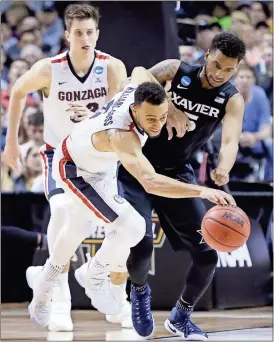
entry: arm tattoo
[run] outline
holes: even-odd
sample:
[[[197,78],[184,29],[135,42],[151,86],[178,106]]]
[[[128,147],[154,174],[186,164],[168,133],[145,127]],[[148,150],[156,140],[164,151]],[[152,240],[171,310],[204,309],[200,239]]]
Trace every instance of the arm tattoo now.
[[[180,65],[180,60],[173,59],[169,59],[161,62],[149,69],[149,72],[156,78],[159,83],[163,83],[166,81],[172,81],[177,72]]]

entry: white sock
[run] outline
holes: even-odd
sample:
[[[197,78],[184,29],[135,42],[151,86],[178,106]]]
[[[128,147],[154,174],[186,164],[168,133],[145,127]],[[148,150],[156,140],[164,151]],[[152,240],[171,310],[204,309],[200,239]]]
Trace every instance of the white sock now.
[[[120,305],[124,305],[126,301],[126,281],[124,284],[116,285],[111,283],[110,286],[113,293],[116,299]]]

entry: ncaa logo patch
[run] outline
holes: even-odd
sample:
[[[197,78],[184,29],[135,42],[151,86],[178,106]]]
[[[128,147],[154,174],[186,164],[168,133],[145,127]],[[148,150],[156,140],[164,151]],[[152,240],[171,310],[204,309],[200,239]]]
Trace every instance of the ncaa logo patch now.
[[[100,66],[97,66],[94,70],[95,74],[99,75],[103,73],[104,68]]]
[[[183,76],[181,79],[181,84],[186,87],[190,85],[191,83],[191,79],[187,76]]]
[[[123,198],[120,196],[116,194],[115,196],[114,194],[114,200],[118,203],[120,204],[124,203],[124,198]]]

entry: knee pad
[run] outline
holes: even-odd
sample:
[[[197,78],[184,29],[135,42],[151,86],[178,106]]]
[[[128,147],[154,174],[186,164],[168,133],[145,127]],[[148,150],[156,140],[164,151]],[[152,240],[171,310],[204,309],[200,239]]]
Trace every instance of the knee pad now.
[[[130,248],[136,246],[143,238],[145,234],[146,230],[146,224],[145,220],[136,210],[132,208],[132,210],[129,214],[127,218],[123,223],[122,225],[117,226],[116,230],[119,233]]]

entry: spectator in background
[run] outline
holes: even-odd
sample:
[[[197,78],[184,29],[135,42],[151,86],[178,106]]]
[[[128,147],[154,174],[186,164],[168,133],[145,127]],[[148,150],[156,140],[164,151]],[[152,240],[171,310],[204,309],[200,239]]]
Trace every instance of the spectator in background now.
[[[22,32],[32,30],[39,30],[41,29],[40,24],[37,18],[32,16],[27,16],[29,17],[24,18],[20,24],[18,25],[17,32],[20,35]]]
[[[261,87],[255,85],[255,75],[254,70],[245,64],[240,65],[236,75],[235,82],[236,87],[243,97],[245,102],[245,110],[243,122],[243,132],[240,138],[238,158],[242,158],[249,155],[255,159],[265,158],[267,162],[268,168],[272,166],[272,147],[267,141],[271,136],[272,127],[271,122],[271,114],[270,105],[265,93]]]
[[[6,55],[4,50],[1,44],[1,61],[0,59],[1,65],[1,90],[4,90],[8,88],[8,69],[5,65],[6,59]]]
[[[14,192],[24,192],[31,191],[35,190],[35,192],[43,192],[42,166],[40,157],[39,148],[41,148],[33,143],[33,144],[28,150],[26,154],[24,168],[22,174],[14,180]]]
[[[240,11],[247,14],[250,18],[251,10],[251,2],[249,1],[247,1],[242,3],[238,6],[237,6],[236,10],[239,11]],[[236,4],[236,1],[235,2]]]
[[[212,30],[212,26],[208,24],[204,25],[203,26],[201,22],[197,27],[196,39],[196,43],[199,50],[198,51],[195,56],[197,65],[198,64],[204,64],[204,57],[206,52],[209,48],[213,39],[216,34],[217,33]]]
[[[29,64],[31,66],[36,62],[44,57],[42,50],[37,46],[33,44],[29,44],[24,47],[23,48],[20,53],[20,58],[25,59]]]
[[[61,18],[59,18],[53,1],[44,1],[42,5],[42,10],[36,13],[36,15],[42,27],[43,39],[43,51],[49,53],[49,55],[54,55],[58,53],[60,49],[60,41],[64,34],[64,27]]]
[[[1,141],[1,151],[3,151],[5,146],[6,140],[7,125],[6,124],[7,119],[6,116],[7,116],[6,113],[1,104],[0,110],[1,110]]]
[[[231,24],[230,10],[229,7],[224,3],[226,2],[218,1],[217,1],[215,6],[213,10],[212,16],[214,17],[213,22],[218,22],[223,29],[230,32]]]
[[[37,46],[40,47],[42,46],[42,36],[40,31],[32,29],[32,30],[23,31],[20,35],[19,40],[17,44],[12,46],[7,50],[7,54],[12,60],[16,60],[20,55],[21,49],[22,49],[29,44],[32,44]]]
[[[12,192],[14,187],[14,184],[11,175],[11,171],[9,167],[7,165],[3,163],[2,158],[1,159],[1,193],[8,192]]]
[[[1,94],[1,103],[4,109],[7,110],[10,96],[10,91],[17,80],[20,77],[28,70],[29,70],[29,65],[27,61],[23,59],[17,59],[16,61],[12,62],[8,75],[8,80],[9,82],[8,89],[2,91]],[[38,101],[34,99],[33,98],[32,96],[28,95],[27,98],[26,104],[29,105],[37,105]]]
[[[262,21],[263,22],[258,22],[255,27],[257,35],[261,40],[261,36],[262,37],[264,33],[266,33],[270,32],[270,28],[268,24],[267,23]]]
[[[8,26],[13,30],[16,30],[17,27],[23,19],[29,15],[29,12],[27,7],[21,2],[12,2],[12,5],[6,10],[5,15]]]
[[[268,7],[268,5],[263,2],[258,1],[254,1],[251,5],[251,10],[250,14],[251,20],[252,25],[256,26],[259,22],[265,22],[270,16],[270,11]]]
[[[194,63],[195,59],[196,50],[196,46],[190,45],[180,44],[179,46],[179,50],[180,60],[189,63]]]
[[[264,61],[266,69],[266,71],[264,74],[260,73],[257,77],[257,84],[263,88],[269,100],[270,104],[271,110],[273,110],[273,50],[271,46],[264,46],[263,48],[263,52],[262,57]],[[272,114],[273,116],[273,111]]]
[[[271,32],[267,32],[263,34],[262,41],[262,45],[267,47],[271,47],[272,49],[273,45],[273,34]]]
[[[13,37],[12,35],[12,31],[10,27],[9,27],[7,23],[1,23],[1,43],[3,46],[5,52],[7,52],[10,47],[17,44],[18,41],[17,38]]]
[[[24,159],[26,155],[28,150],[33,144],[33,143],[38,146],[42,146],[43,142],[44,143],[43,139],[44,123],[43,113],[40,111],[35,111],[37,112],[33,113],[28,117],[27,134],[30,140],[20,146],[22,152],[22,156]]]
[[[242,30],[240,37],[244,42],[246,46],[246,52],[245,61],[251,68],[258,66],[258,65],[261,61],[261,55],[260,42],[260,38],[256,33],[255,28],[250,24],[247,24],[243,25]]]
[[[230,32],[234,34],[238,37],[241,38],[241,33],[243,29],[244,25],[252,24],[249,16],[244,12],[236,10],[237,11],[232,12],[231,17],[231,28]]]

